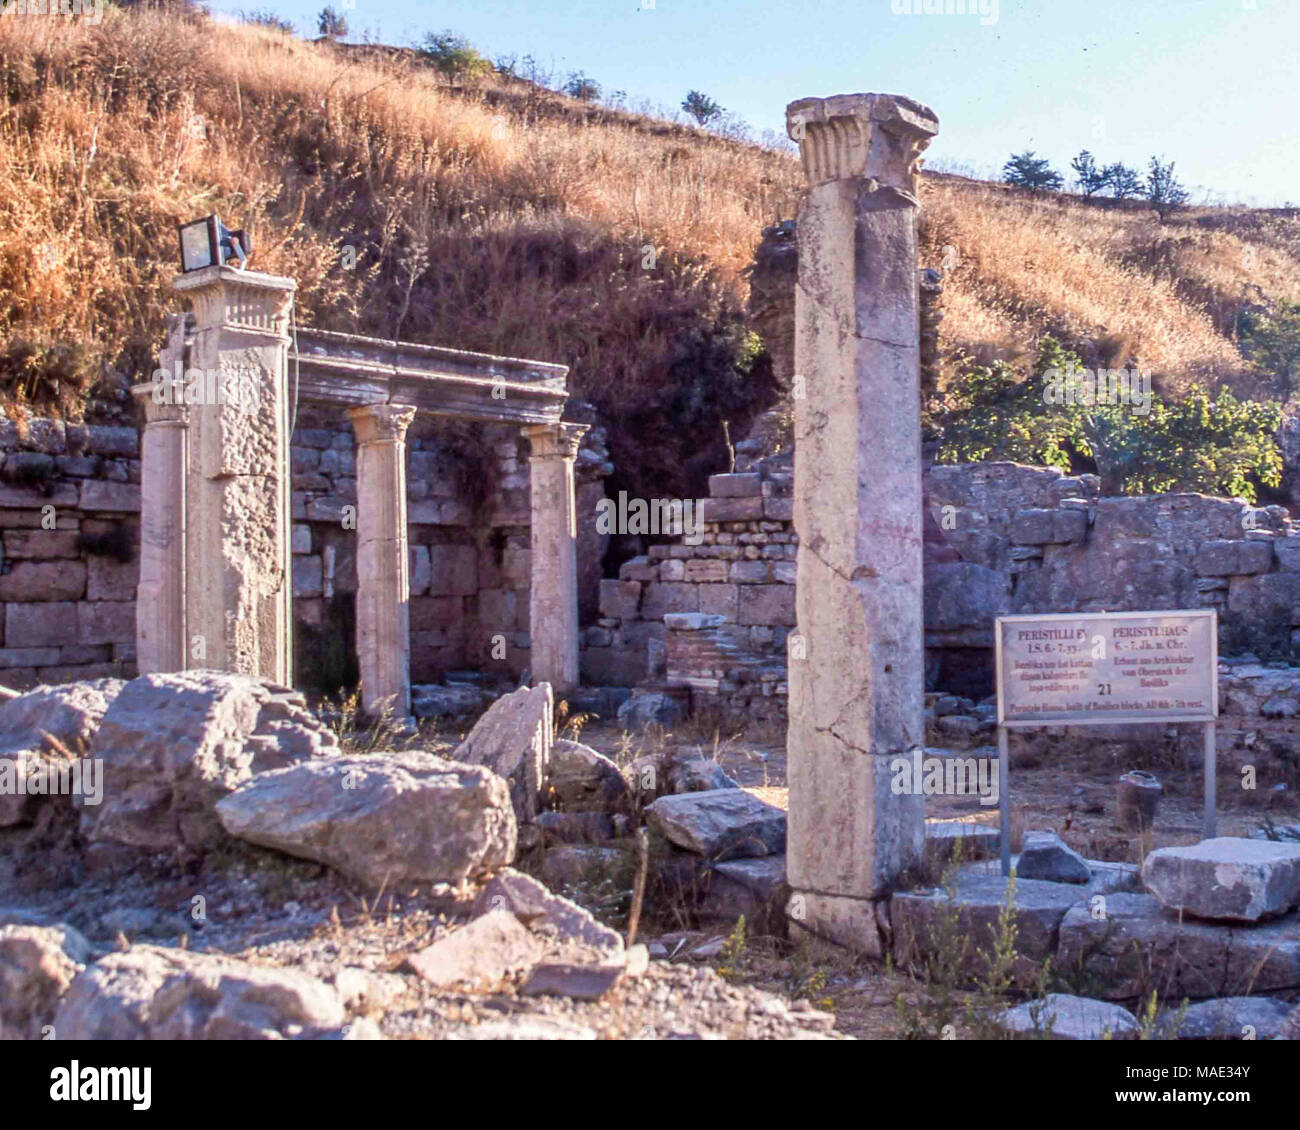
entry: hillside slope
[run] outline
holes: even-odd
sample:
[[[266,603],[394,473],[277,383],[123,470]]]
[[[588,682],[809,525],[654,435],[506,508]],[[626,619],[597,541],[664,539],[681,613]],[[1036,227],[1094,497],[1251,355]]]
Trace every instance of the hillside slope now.
[[[108,367],[119,381],[147,378],[162,338],[163,312],[174,309],[175,223],[214,211],[255,231],[255,267],[299,279],[299,316],[305,324],[568,363],[576,394],[595,403],[610,426],[618,486],[648,494],[699,493],[703,476],[723,463],[722,420],[735,436],[780,393],[745,317],[746,271],[765,225],[792,214],[802,176],[793,156],[498,80],[470,90],[451,88],[403,52],[345,50],[264,30],[151,12],[110,10],[99,26],[44,20],[0,20],[0,382],[9,405],[61,397],[70,413]],[[942,346],[950,368],[966,356],[1023,358],[1050,331],[1094,362],[1151,366],[1171,388],[1201,377],[1250,389],[1253,377],[1232,341],[1237,316],[1250,302],[1300,296],[1300,224],[1295,213],[1193,208],[1164,224],[1141,208],[1087,205],[1073,197],[1034,198],[958,177],[930,175],[924,184],[923,259],[947,270]]]

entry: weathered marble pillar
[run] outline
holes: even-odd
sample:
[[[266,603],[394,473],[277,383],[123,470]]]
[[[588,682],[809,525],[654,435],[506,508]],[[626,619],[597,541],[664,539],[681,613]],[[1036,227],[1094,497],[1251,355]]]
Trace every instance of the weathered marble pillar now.
[[[361,678],[363,710],[375,718],[387,711],[396,722],[410,717],[410,628],[405,435],[416,411],[413,407],[377,403],[348,410],[359,444],[357,463],[357,563],[356,641]]]
[[[576,554],[576,518],[574,466],[581,438],[587,432],[587,425],[561,424],[528,426],[523,430],[531,442],[530,471],[531,509],[530,662],[533,684],[550,683],[557,697],[576,688],[579,681],[579,631]]]
[[[168,346],[159,357],[159,375],[165,378],[132,387],[132,394],[142,404],[146,420],[141,439],[141,498],[140,569],[136,607],[136,663],[139,674],[181,671],[186,668],[185,565],[185,538],[186,468],[188,459],[187,420],[183,382],[172,375],[184,365],[184,318],[175,317]]]
[[[899,96],[858,94],[797,101],[787,108],[788,132],[799,143],[808,185],[798,216],[799,264],[796,298],[794,523],[800,538],[797,565],[797,630],[790,639],[788,744],[790,916],[800,927],[844,945],[879,953],[874,901],[887,894],[902,872],[921,860],[924,830],[923,796],[893,794],[891,762],[923,742],[922,478],[919,415],[919,306],[915,217],[921,153],[937,131],[937,118],[926,108]]]
[[[189,462],[186,486],[185,610],[188,639],[187,666],[256,674],[288,686],[291,676],[290,498],[287,371],[288,317],[296,284],[292,279],[218,265],[177,277],[173,287],[193,303],[195,327],[187,379]]]

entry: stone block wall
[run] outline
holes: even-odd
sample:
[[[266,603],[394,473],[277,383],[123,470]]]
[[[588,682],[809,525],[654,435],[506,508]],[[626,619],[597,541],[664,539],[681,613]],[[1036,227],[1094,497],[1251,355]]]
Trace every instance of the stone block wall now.
[[[66,424],[59,420],[36,418],[22,421],[0,420],[0,684],[21,690],[40,684],[109,676],[129,678],[135,674],[135,592],[137,587],[140,493],[139,436],[134,426]]]
[[[714,705],[760,717],[778,717],[784,713],[786,640],[795,622],[794,586],[797,539],[792,526],[792,478],[789,456],[775,456],[747,472],[713,475],[709,483],[710,496],[699,503],[698,544],[657,545],[621,565],[619,577],[600,582],[600,619],[584,632],[583,675],[587,682],[626,685],[657,679],[692,687],[695,706]]]
[[[0,684],[22,690],[38,683],[135,674],[135,604],[139,573],[139,428],[134,424],[78,425],[36,417],[20,424],[0,419]],[[408,534],[410,546],[412,682],[437,682],[451,669],[476,668],[514,680],[528,667],[530,558],[529,444],[514,426],[450,424],[419,416],[408,433]],[[349,656],[354,666],[355,522],[344,524],[356,501],[356,440],[342,411],[302,405],[297,412],[291,445],[292,567],[297,675],[346,675]],[[595,532],[596,503],[611,468],[601,428],[592,428],[579,454],[577,472],[584,603],[594,617],[604,539]]]

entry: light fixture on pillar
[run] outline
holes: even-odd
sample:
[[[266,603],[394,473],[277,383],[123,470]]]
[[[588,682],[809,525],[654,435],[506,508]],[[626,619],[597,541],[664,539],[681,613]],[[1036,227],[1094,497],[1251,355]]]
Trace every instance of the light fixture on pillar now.
[[[252,243],[244,229],[232,230],[225,227],[215,213],[206,217],[178,226],[182,272],[186,273],[219,264],[235,261],[241,268],[246,264]]]

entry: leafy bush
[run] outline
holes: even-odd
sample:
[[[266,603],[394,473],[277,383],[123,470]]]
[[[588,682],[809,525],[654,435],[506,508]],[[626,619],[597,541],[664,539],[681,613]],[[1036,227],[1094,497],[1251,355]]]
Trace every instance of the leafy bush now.
[[[563,88],[563,93],[578,100],[590,102],[598,100],[602,93],[600,85],[582,72],[578,71],[571,73]]]
[[[318,16],[318,30],[320,35],[330,40],[345,38],[349,33],[348,25],[345,17],[330,6],[323,9]]]
[[[681,109],[694,118],[698,125],[705,126],[723,114],[723,108],[713,99],[707,95],[697,90],[690,90],[681,105]]]
[[[428,33],[416,50],[418,56],[449,80],[471,82],[487,77],[494,71],[492,63],[480,54],[468,40],[446,29],[439,33]]]
[[[1194,386],[1178,401],[1168,401],[1151,391],[1147,414],[1126,403],[1054,403],[1046,393],[1049,374],[1078,374],[1082,368],[1078,356],[1049,336],[1042,341],[1039,357],[1029,374],[1022,376],[1005,362],[969,368],[951,385],[928,421],[940,435],[939,463],[1004,460],[1059,467],[1066,472],[1097,472],[1105,494],[1189,491],[1256,499],[1258,485],[1279,486],[1283,462],[1275,437],[1283,415],[1277,403],[1236,399],[1227,389],[1215,394]]]
[[[1240,339],[1243,353],[1274,380],[1279,395],[1288,396],[1295,392],[1295,380],[1300,374],[1300,302],[1288,302],[1282,299],[1271,311],[1243,314],[1240,325]]]

